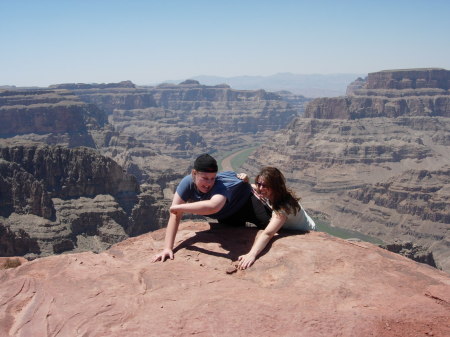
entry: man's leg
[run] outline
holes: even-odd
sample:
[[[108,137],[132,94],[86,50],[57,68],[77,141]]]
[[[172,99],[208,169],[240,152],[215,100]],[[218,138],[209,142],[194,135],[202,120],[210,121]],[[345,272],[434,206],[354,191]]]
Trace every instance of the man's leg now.
[[[219,220],[219,222],[228,226],[237,227],[245,226],[246,222],[254,223],[258,227],[264,229],[268,224],[271,218],[272,210],[260,200],[251,194],[246,203],[235,213],[231,216],[227,218]]]
[[[251,219],[249,220],[248,221],[253,223],[260,228],[265,228],[268,224],[271,218],[272,214],[272,210],[259,199],[255,196],[252,194],[250,198],[251,206]]]

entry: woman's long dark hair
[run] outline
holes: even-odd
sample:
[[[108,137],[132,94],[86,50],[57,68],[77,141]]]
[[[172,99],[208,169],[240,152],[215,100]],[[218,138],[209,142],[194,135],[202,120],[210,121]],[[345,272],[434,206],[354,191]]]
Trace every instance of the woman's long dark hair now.
[[[287,188],[286,181],[284,176],[277,168],[273,167],[263,167],[258,174],[255,179],[255,183],[259,182],[259,178],[263,179],[268,188],[272,189],[272,199],[273,197],[272,206],[273,210],[278,212],[282,210],[289,214],[297,214],[301,208],[298,202],[301,198],[296,197],[295,193],[291,190]]]

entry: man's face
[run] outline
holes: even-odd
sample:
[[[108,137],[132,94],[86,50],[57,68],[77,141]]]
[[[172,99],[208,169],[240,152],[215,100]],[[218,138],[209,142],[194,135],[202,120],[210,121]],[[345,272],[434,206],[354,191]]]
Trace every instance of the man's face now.
[[[205,193],[209,192],[213,186],[215,182],[216,174],[218,173],[199,172],[195,170],[193,171],[194,181],[194,182],[197,188],[200,192]]]

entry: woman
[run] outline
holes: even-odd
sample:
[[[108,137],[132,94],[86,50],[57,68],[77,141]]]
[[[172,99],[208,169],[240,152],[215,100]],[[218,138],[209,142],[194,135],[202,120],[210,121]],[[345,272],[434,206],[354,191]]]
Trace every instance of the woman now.
[[[260,201],[261,207],[265,207],[267,211],[266,215],[270,216],[270,220],[262,233],[258,236],[249,253],[239,257],[238,268],[243,269],[250,267],[271,239],[281,228],[307,231],[315,229],[315,223],[304,210],[299,203],[299,200],[291,190],[286,187],[286,182],[282,173],[276,167],[264,167],[258,174],[255,179],[255,184],[252,185],[253,189],[254,197]],[[248,181],[248,177],[241,174],[237,176]]]

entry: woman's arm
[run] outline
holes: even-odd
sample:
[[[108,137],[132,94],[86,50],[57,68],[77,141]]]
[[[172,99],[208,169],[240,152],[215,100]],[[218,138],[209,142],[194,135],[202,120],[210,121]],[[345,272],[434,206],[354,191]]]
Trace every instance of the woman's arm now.
[[[173,203],[170,208],[170,212],[175,214],[182,213],[190,213],[200,215],[208,215],[216,213],[222,209],[226,202],[226,197],[217,193],[216,195],[212,196],[211,199],[196,202],[179,204],[174,205]]]
[[[285,215],[274,212],[271,219],[269,223],[262,233],[257,237],[249,253],[246,254],[239,257],[238,269],[245,269],[251,266],[255,261],[257,256],[261,253],[268,243],[284,224],[287,218]]]

